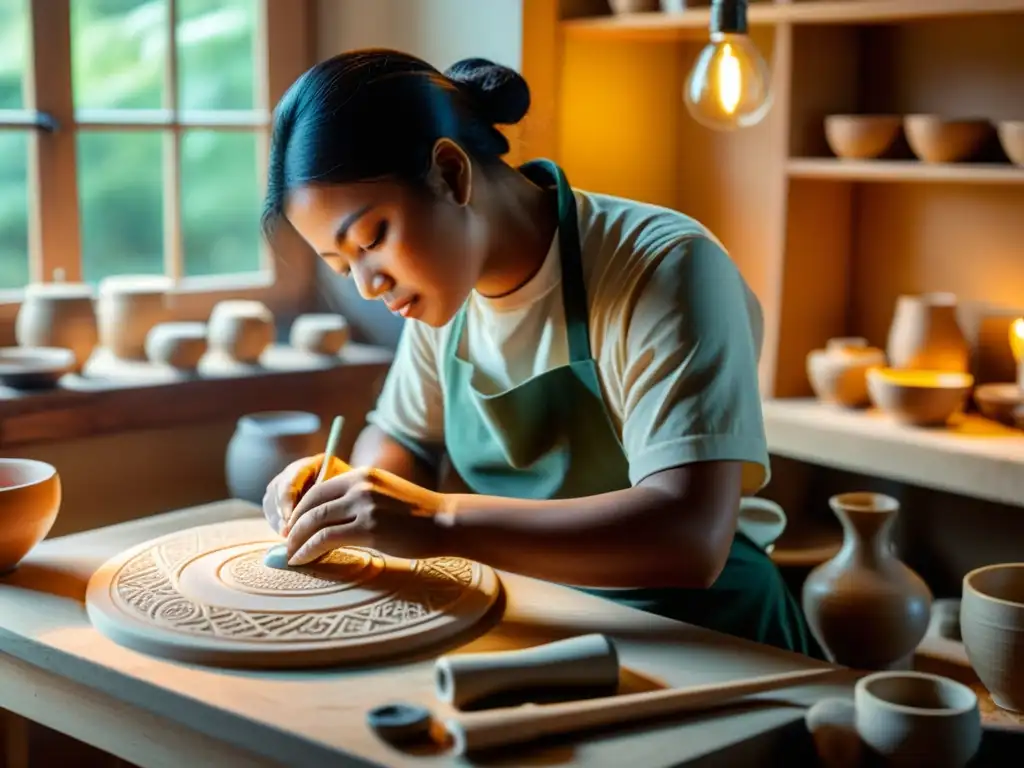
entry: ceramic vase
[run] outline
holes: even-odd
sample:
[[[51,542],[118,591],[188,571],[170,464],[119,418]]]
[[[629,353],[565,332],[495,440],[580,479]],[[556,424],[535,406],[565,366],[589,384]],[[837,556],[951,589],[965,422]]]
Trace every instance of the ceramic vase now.
[[[839,494],[830,499],[830,505],[842,525],[844,537],[841,549],[835,556],[812,571],[805,582],[802,593],[803,606],[811,632],[833,662],[859,669],[874,670],[901,668],[908,664],[915,649],[926,633],[930,619],[932,596],[928,587],[918,575],[898,559],[893,550],[891,532],[900,504],[889,496],[865,492]]]
[[[311,413],[296,411],[269,411],[246,415],[239,420],[226,452],[226,481],[231,497],[260,504],[271,480],[292,462],[317,453],[323,446],[318,444],[317,437],[321,425],[319,417]]]
[[[16,319],[15,332],[18,345],[25,348],[55,347],[69,349],[76,355],[75,371],[80,370],[92,353],[98,342],[97,320],[91,288],[88,284],[54,282],[30,284],[25,289],[24,297]]]
[[[868,346],[866,338],[831,338],[824,349],[815,350],[808,354],[806,361],[808,379],[816,396],[820,401],[850,408],[859,408],[869,404],[869,397],[866,373],[871,368],[886,365],[885,353],[880,349]]]
[[[968,372],[970,348],[957,319],[957,302],[955,296],[949,293],[931,293],[927,294],[900,296],[897,301],[893,319],[889,332],[886,350],[890,366],[894,368],[956,372]]]

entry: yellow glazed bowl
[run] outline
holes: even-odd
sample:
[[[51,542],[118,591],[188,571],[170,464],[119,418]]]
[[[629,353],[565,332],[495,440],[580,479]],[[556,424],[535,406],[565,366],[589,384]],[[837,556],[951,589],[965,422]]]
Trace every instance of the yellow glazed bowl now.
[[[893,369],[880,367],[871,369],[867,372],[867,382],[869,395],[874,405],[901,423],[918,426],[935,426],[944,425],[952,415],[962,408],[973,386],[973,378],[970,374],[938,371]]]
[[[30,459],[0,458],[0,574],[13,570],[30,551],[49,533],[58,514],[62,498],[62,490],[59,476],[55,468],[47,463]]]
[[[973,669],[992,696],[993,701],[1002,708],[1017,712],[1024,712],[1024,563],[1005,563],[978,568],[964,576],[961,604],[961,633],[966,653]]]

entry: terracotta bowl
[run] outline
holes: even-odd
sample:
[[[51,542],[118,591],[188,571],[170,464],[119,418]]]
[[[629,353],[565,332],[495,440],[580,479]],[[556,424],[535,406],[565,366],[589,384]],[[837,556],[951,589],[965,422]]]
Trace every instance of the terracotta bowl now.
[[[856,730],[867,747],[885,760],[887,765],[906,766],[962,767],[968,763],[980,746],[982,734],[981,719],[977,696],[968,686],[941,676],[919,672],[879,672],[860,679],[856,684],[854,693]]]
[[[1024,166],[1024,120],[1018,121],[1002,121],[997,124],[997,131],[1002,148],[1009,158],[1015,165]]]
[[[971,390],[973,378],[970,374],[936,371],[925,371],[883,368],[872,368],[866,373],[869,395],[874,405],[901,423],[918,426],[935,426],[944,425],[952,415],[962,408]]]
[[[1004,424],[1014,425],[1014,410],[1019,406],[1024,405],[1024,390],[1017,383],[991,383],[978,386],[974,392],[973,398],[982,416]]]
[[[922,161],[930,163],[948,163],[966,160],[976,153],[992,132],[993,127],[990,121],[981,119],[949,119],[931,115],[909,115],[904,118],[904,131],[909,145],[914,154]]]
[[[28,553],[49,533],[58,514],[62,498],[62,487],[56,468],[45,462],[28,459],[10,458],[0,458],[0,574],[13,570]]]
[[[830,148],[837,157],[847,159],[871,159],[879,157],[890,147],[898,136],[902,126],[902,118],[898,116],[880,115],[828,115],[824,122],[826,140]]]
[[[62,376],[74,370],[77,366],[77,358],[74,350],[56,347],[9,347],[0,349],[0,384],[17,389],[43,389],[55,386]]]
[[[986,566],[972,571],[964,577],[961,603],[960,626],[966,652],[972,667],[999,707],[1016,712],[1024,712],[1024,563],[1008,563]]]

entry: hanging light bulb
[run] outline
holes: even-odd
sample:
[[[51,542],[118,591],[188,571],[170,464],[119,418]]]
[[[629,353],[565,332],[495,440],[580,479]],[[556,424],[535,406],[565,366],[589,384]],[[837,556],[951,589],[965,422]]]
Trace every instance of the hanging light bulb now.
[[[747,0],[713,0],[711,8],[710,41],[701,51],[686,81],[684,95],[688,110],[695,120],[713,130],[728,131],[752,126],[760,122],[769,111],[772,101],[770,85],[771,74],[765,61],[747,34]]]

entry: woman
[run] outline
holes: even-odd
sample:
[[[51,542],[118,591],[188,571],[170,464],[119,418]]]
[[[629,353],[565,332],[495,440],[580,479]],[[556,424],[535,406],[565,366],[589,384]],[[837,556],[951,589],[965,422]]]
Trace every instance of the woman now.
[[[736,528],[739,499],[765,485],[770,473],[756,375],[763,326],[759,305],[722,247],[700,224],[677,211],[572,189],[559,167],[544,160],[513,169],[501,159],[510,147],[495,125],[517,123],[529,109],[529,87],[515,71],[478,58],[460,62],[443,74],[421,60],[392,50],[350,52],[316,65],[292,86],[276,110],[264,223],[267,231],[283,216],[335,271],[353,278],[363,298],[381,300],[407,320],[382,394],[350,457],[353,470],[337,462],[328,480],[310,489],[320,456],[287,467],[269,486],[263,509],[272,526],[286,536],[291,564],[307,563],[339,545],[364,545],[403,557],[461,556],[513,572],[580,587],[648,611],[804,653],[809,647],[799,610],[769,558]],[[446,457],[474,494],[436,494],[439,463]]]

